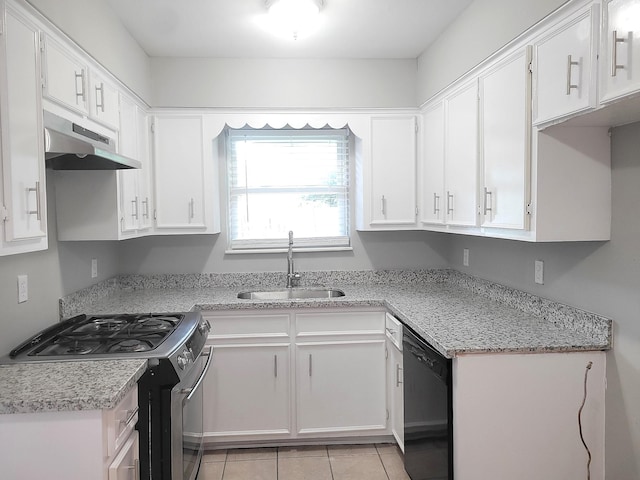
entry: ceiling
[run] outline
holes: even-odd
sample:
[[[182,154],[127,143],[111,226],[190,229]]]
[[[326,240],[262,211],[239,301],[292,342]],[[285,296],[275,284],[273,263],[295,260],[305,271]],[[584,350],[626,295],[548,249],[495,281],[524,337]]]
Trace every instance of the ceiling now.
[[[106,0],[131,34],[150,56],[244,58],[416,58],[446,27],[473,0],[324,0],[319,27],[313,34],[296,40],[280,38],[265,30],[260,24],[266,14],[265,0]]]

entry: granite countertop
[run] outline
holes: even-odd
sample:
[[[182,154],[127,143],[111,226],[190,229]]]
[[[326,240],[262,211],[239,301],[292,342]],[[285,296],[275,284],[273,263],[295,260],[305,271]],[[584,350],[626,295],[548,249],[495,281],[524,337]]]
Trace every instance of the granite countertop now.
[[[138,359],[134,360],[108,360],[24,363],[8,365],[0,365],[0,385],[6,386],[0,390],[0,414],[33,413],[60,411],[99,410],[114,408],[136,384],[146,369],[147,360]]]
[[[429,271],[341,272],[304,272],[302,288],[320,285],[344,290],[347,296],[329,299],[267,300],[239,300],[236,293],[246,290],[263,290],[282,283],[281,275],[274,273],[157,275],[148,276],[130,275],[116,277],[74,293],[60,300],[61,319],[77,314],[168,312],[219,310],[300,308],[383,308],[388,310],[449,359],[466,354],[513,352],[543,353],[610,349],[612,322],[604,317],[450,270]],[[0,414],[99,409],[113,408],[136,383],[146,369],[146,360],[85,360],[77,361],[0,365],[0,385],[11,386],[0,390]]]
[[[611,348],[611,321],[600,316],[453,271],[430,272],[393,272],[355,278],[362,283],[345,283],[351,272],[340,275],[309,275],[311,284],[343,289],[346,296],[330,299],[262,300],[241,300],[236,297],[238,292],[249,289],[265,289],[264,284],[279,285],[266,278],[236,276],[228,277],[197,275],[126,276],[118,279],[117,286],[101,297],[95,294],[77,310],[89,313],[166,312],[188,311],[193,309],[210,310],[297,308],[376,307],[385,308],[420,335],[448,359],[463,354],[510,352],[561,352],[587,350],[605,350]],[[77,313],[67,304],[68,314]],[[258,285],[247,286],[252,281]],[[186,284],[190,288],[178,288]]]

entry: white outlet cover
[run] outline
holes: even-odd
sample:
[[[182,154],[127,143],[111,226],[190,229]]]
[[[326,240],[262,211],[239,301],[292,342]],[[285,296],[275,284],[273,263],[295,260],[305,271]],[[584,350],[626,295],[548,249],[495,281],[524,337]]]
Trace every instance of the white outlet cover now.
[[[28,299],[28,275],[18,275],[18,303],[25,303]]]
[[[97,276],[97,259],[93,258],[91,262],[91,276],[92,278],[96,278]]]
[[[469,249],[465,249],[467,248],[463,249],[463,265],[465,266],[469,266]]]
[[[536,284],[544,284],[544,262],[541,260],[535,260],[535,265],[534,280]]]

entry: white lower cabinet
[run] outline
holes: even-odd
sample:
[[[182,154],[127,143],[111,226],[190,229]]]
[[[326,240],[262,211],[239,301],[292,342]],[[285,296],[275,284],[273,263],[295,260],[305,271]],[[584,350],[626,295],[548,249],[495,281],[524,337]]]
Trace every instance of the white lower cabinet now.
[[[572,353],[462,355],[453,360],[453,380],[454,468],[456,480],[499,479],[537,480],[542,479],[587,479],[587,453],[581,441],[578,420],[578,412],[584,397],[586,365],[591,364],[586,383],[587,397],[581,417],[584,439],[592,455],[590,470],[592,480],[604,480],[604,445],[606,352],[570,352]]]
[[[268,313],[239,311],[202,312],[213,326],[208,341],[214,348],[213,364],[205,380],[204,401],[204,421],[205,441],[210,444],[221,443],[226,444],[275,440],[388,435],[386,396],[384,311],[300,310],[272,311]]]
[[[389,418],[391,431],[399,447],[404,453],[404,389],[402,339],[403,337],[403,325],[394,317],[387,312],[386,317],[387,353],[387,401],[389,413]]]
[[[229,345],[214,343],[214,359],[205,382],[204,432],[208,438],[220,437],[226,440],[248,436],[287,437],[290,433],[290,347],[286,344],[271,345],[267,344],[251,344]]]
[[[319,435],[375,431],[382,431],[386,429],[385,375],[385,340],[356,341],[354,342],[324,342],[297,344],[296,349],[296,358],[297,428],[298,434],[315,436]]]
[[[139,478],[139,462],[138,433],[134,428],[137,421],[137,388],[133,388],[117,406],[108,410],[90,410],[8,414],[0,415],[0,445],[13,447],[0,449],[1,477],[8,479],[30,479],[43,478],[73,480],[133,480]]]

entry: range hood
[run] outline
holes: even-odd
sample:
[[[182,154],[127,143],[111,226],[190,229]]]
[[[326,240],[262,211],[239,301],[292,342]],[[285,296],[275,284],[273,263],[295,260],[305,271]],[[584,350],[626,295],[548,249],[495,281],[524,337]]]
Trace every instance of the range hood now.
[[[109,170],[141,168],[142,164],[137,160],[122,156],[116,153],[114,140],[98,133],[94,132],[66,119],[46,111],[44,111],[44,134],[46,166],[55,170]]]

